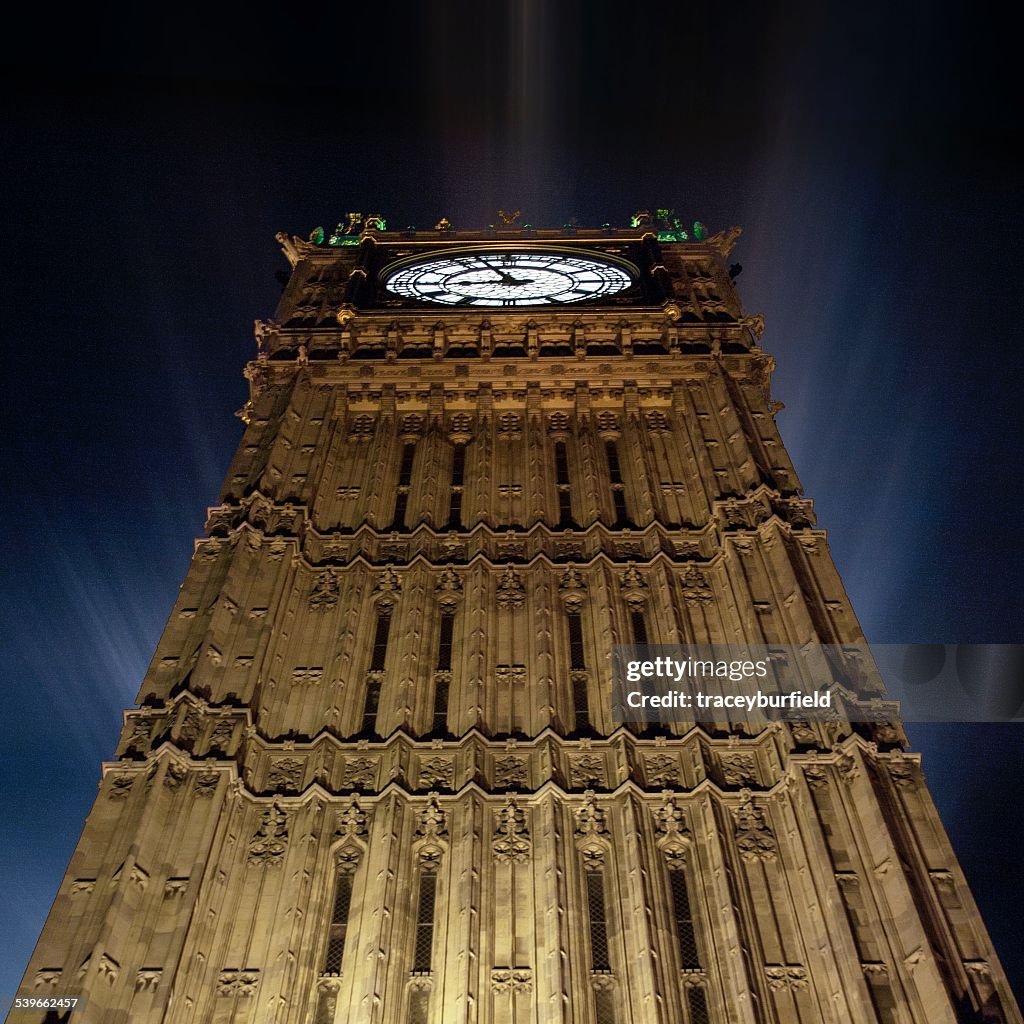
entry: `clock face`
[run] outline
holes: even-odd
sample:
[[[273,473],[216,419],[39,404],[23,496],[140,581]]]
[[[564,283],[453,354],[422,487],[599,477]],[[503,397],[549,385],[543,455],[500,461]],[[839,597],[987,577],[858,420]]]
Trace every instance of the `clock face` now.
[[[385,273],[384,284],[389,291],[403,297],[455,306],[500,307],[571,304],[590,300],[620,292],[633,284],[637,274],[636,268],[623,260],[591,252],[553,249],[480,248],[462,250],[405,261]]]

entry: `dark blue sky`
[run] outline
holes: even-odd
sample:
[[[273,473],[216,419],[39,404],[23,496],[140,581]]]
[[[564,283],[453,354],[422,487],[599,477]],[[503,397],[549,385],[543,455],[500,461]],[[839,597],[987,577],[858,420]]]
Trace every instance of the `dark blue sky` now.
[[[395,224],[482,226],[510,207],[537,224],[624,222],[635,208],[666,205],[715,229],[742,224],[740,289],[748,310],[767,314],[765,346],[777,356],[781,429],[872,641],[1021,641],[1020,449],[1024,379],[1018,299],[1022,228],[1015,63],[999,27],[942,5],[858,6],[845,13],[787,4],[785,16],[735,3],[724,14],[580,0],[461,4],[440,2],[392,7],[375,23],[306,13],[304,22],[145,24],[113,9],[17,42],[3,67],[3,478],[6,484],[4,583],[0,594],[3,790],[0,850],[1,992],[13,992],[95,793],[99,761],[113,752],[122,710],[133,698],[238,438],[253,318],[272,314],[283,264],[272,234],[330,225],[351,209],[384,214]],[[1020,849],[1024,734],[1015,726],[918,726],[911,730],[945,821],[1008,970],[1024,980]]]

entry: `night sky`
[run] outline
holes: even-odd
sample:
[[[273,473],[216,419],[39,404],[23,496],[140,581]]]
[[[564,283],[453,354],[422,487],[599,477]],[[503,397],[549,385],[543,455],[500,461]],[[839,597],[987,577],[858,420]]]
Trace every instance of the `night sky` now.
[[[787,406],[777,419],[870,641],[899,642],[1018,641],[1021,636],[1023,371],[1020,321],[1021,213],[1019,58],[1003,25],[942,5],[816,7],[610,3],[603,0],[435,3],[381,5],[378,20],[303,6],[301,16],[221,25],[180,15],[161,25],[115,9],[82,8],[74,20],[11,37],[2,68],[2,303],[4,571],[0,602],[2,798],[0,805],[0,994],[14,992],[96,791],[100,761],[113,753],[124,707],[131,704],[243,427],[232,415],[248,395],[240,370],[253,353],[252,319],[272,316],[285,263],[272,235],[331,226],[349,210],[384,214],[393,225],[483,227],[511,208],[535,225],[626,223],[633,210],[665,205],[716,230],[741,224],[739,287],[748,311],[767,314],[765,346],[780,361],[773,391]],[[935,799],[1011,979],[1024,988],[1022,837],[1024,726],[912,726]]]

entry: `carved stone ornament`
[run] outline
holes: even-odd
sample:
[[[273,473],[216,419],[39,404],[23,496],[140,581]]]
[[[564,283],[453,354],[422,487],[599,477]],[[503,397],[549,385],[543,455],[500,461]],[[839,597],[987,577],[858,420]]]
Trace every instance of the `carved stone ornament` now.
[[[661,788],[679,785],[681,774],[678,759],[674,756],[667,754],[654,754],[644,756],[644,773],[649,786]]]
[[[564,435],[568,435],[570,428],[570,420],[569,415],[563,412],[555,412],[548,418],[548,431],[553,435]]]
[[[234,735],[235,721],[230,718],[222,718],[216,725],[210,738],[210,743],[212,747],[223,752],[227,752]]]
[[[354,837],[365,839],[368,833],[368,815],[362,810],[357,799],[353,798],[345,808],[337,812],[335,818],[335,837]]]
[[[747,786],[756,785],[758,781],[756,763],[753,755],[748,753],[722,753],[719,758],[723,781],[726,786]]]
[[[394,607],[401,592],[402,586],[400,578],[389,564],[379,575],[374,588],[374,597],[381,612],[387,612]]]
[[[104,953],[100,957],[97,963],[97,972],[100,977],[105,979],[112,987],[120,974],[120,963],[108,954]]]
[[[127,798],[130,792],[135,779],[135,775],[120,775],[113,777],[108,794],[109,799],[114,800],[123,800]]]
[[[419,784],[421,788],[428,788],[451,789],[453,777],[453,759],[449,757],[437,756],[439,757],[425,758],[421,761],[419,773]]]
[[[134,719],[131,724],[131,730],[125,745],[126,753],[145,754],[150,748],[151,743],[152,723],[149,719]]]
[[[259,970],[223,969],[217,980],[216,987],[217,996],[231,996],[250,997],[255,996],[259,983]]]
[[[463,588],[459,574],[449,565],[438,576],[435,587],[435,591],[438,602],[443,611],[453,612],[461,599]]]
[[[346,759],[344,770],[344,783],[347,788],[362,790],[369,789],[376,785],[377,777],[377,760],[369,757],[352,757]]]
[[[778,850],[777,842],[774,834],[766,822],[764,812],[753,804],[752,794],[745,789],[741,796],[741,802],[735,813],[736,821],[735,837],[740,856],[746,861],[773,860],[777,856]]]
[[[777,991],[782,990],[803,989],[807,987],[808,981],[806,969],[801,965],[768,965],[765,969],[766,978],[769,988]]]
[[[619,578],[620,587],[623,598],[631,611],[642,611],[646,605],[648,587],[646,582],[632,562],[630,562]]]
[[[851,755],[843,753],[838,758],[836,762],[836,767],[838,775],[842,782],[848,785],[852,784],[860,775],[860,770],[856,761]]]
[[[657,435],[667,434],[669,430],[669,424],[665,413],[659,410],[654,410],[647,413],[645,417],[645,421],[648,432]]]
[[[888,761],[888,769],[889,775],[895,786],[902,788],[911,788],[916,782],[916,762],[900,757],[895,757]]]
[[[309,606],[315,610],[325,610],[335,607],[338,601],[340,592],[340,585],[338,577],[334,571],[329,570],[315,575],[309,598]]]
[[[497,436],[499,441],[517,441],[522,438],[523,430],[523,418],[517,414],[509,412],[501,414],[498,418],[497,427]]]
[[[399,431],[401,439],[407,443],[415,442],[423,432],[424,426],[424,417],[419,414],[413,413],[404,416],[401,421]]]
[[[566,608],[571,611],[577,611],[582,605],[586,596],[586,582],[581,572],[575,566],[569,566],[561,575],[558,583],[559,591],[559,596]]]
[[[491,972],[491,987],[494,992],[528,992],[532,990],[533,981],[532,970],[528,968],[494,968]]]
[[[51,988],[55,988],[59,981],[62,972],[60,968],[44,968],[36,971],[34,978],[33,987],[36,989]]]
[[[71,895],[86,895],[92,893],[95,889],[96,883],[96,879],[92,878],[80,878],[72,881],[70,888]]]
[[[593,754],[570,756],[570,784],[574,787],[589,787],[593,786],[602,787],[606,786],[606,765],[603,757]]]
[[[128,876],[128,882],[141,893],[145,892],[149,881],[149,874],[137,864],[131,867]]]
[[[213,796],[216,790],[220,775],[215,772],[203,772],[196,777],[195,783],[193,789],[196,796],[203,798],[209,798]]]
[[[275,803],[263,811],[260,822],[249,843],[248,860],[250,864],[274,867],[282,863],[287,849],[288,837],[288,826],[287,813]]]
[[[575,816],[576,825],[574,834],[577,841],[583,841],[595,838],[607,838],[608,832],[606,814],[604,810],[598,806],[594,794],[588,791],[581,806],[577,810]]]
[[[163,783],[165,787],[173,792],[178,790],[188,777],[188,770],[183,766],[172,762],[168,764],[164,777]]]
[[[279,792],[295,792],[300,788],[304,774],[304,765],[302,761],[294,758],[285,758],[274,761],[270,767],[267,780],[267,788]]]
[[[683,811],[678,807],[673,798],[670,797],[654,810],[655,826],[656,832],[660,839],[682,840],[689,841],[690,833]]]
[[[494,766],[494,785],[498,788],[520,788],[527,786],[527,762],[525,758],[518,756],[511,755],[496,759]]]
[[[686,604],[692,607],[700,605],[708,605],[713,599],[713,592],[703,571],[695,566],[690,566],[680,574],[682,586],[682,593]]]
[[[142,968],[137,971],[135,986],[135,990],[139,992],[144,991],[150,991],[156,988],[160,981],[162,974],[162,968]]]
[[[506,537],[498,541],[496,555],[496,561],[507,561],[521,559],[525,559],[527,552],[526,544],[521,540],[516,540],[510,531]]]
[[[203,725],[201,713],[191,707],[187,707],[176,731],[179,745],[190,748],[194,746],[202,730]],[[215,647],[211,646],[207,648],[207,656],[219,664],[220,653]]]
[[[525,812],[510,798],[505,805],[496,813],[496,828],[493,836],[492,847],[495,859],[501,862],[521,863],[529,859],[531,852],[531,845]]]
[[[449,440],[454,444],[468,444],[472,439],[473,433],[473,419],[469,414],[463,413],[457,413],[452,416],[449,423]]]
[[[360,414],[353,419],[349,427],[348,441],[353,442],[369,442],[373,438],[375,430],[375,422],[374,417],[368,414]]]
[[[525,588],[520,575],[510,563],[498,581],[496,591],[497,604],[502,608],[519,608],[525,603]]]
[[[611,990],[616,987],[616,980],[613,974],[609,971],[592,971],[590,978],[591,988],[595,991],[602,991]]]
[[[827,769],[822,765],[810,764],[804,770],[804,776],[809,786],[813,789],[818,789],[827,785],[828,775]]]
[[[189,880],[187,877],[173,877],[167,879],[164,884],[164,899],[170,899],[180,897],[187,891]]]
[[[436,798],[431,798],[428,802],[417,814],[416,838],[420,840],[435,840],[446,839],[448,835],[446,817]]]
[[[527,673],[526,666],[521,664],[503,664],[495,666],[495,680],[499,685],[508,686],[520,685],[526,682],[527,678]]]

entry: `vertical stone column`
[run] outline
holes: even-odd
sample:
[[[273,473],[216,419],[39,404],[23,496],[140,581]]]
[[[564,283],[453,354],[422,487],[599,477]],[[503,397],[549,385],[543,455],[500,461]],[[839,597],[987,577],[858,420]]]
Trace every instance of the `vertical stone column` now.
[[[591,417],[591,398],[587,384],[577,384],[575,396],[576,406],[575,410],[576,470],[578,493],[577,506],[580,510],[581,525],[585,527],[600,519],[602,506],[599,489],[601,475],[599,470]],[[570,473],[573,468],[570,462]]]

